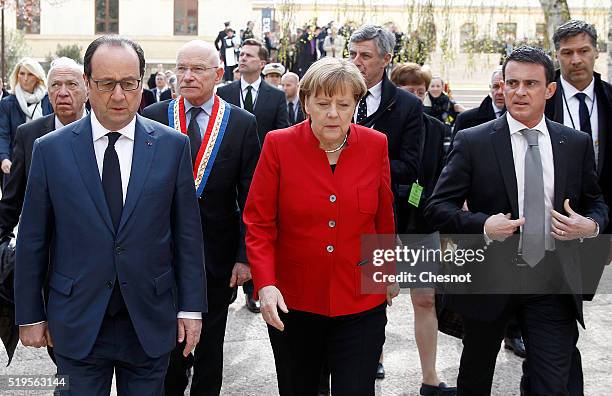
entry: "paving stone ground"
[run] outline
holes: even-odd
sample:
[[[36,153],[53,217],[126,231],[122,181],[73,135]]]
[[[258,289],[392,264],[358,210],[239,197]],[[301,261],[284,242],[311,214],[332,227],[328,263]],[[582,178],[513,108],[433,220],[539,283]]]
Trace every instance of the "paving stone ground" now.
[[[225,346],[224,384],[221,395],[278,395],[273,358],[264,322],[259,315],[252,314],[244,306],[244,300],[241,295],[230,307]],[[401,294],[388,310],[387,340],[384,349],[386,378],[376,382],[376,395],[381,396],[394,395],[410,396],[417,395],[421,379],[418,355],[414,337],[412,308],[408,294]],[[609,395],[612,388],[612,295],[598,295],[593,302],[585,303],[586,332],[581,330],[579,345],[583,359],[586,396],[600,396]],[[0,375],[13,374],[53,374],[54,367],[44,350],[25,348],[20,344],[10,367],[6,368],[6,359],[4,351],[0,351]],[[498,356],[492,394],[496,396],[519,396],[518,387],[521,372],[521,359],[502,349]],[[438,349],[438,368],[441,379],[451,384],[455,383],[462,346],[459,340],[440,334]],[[0,395],[50,395],[52,392],[11,392],[0,389]]]

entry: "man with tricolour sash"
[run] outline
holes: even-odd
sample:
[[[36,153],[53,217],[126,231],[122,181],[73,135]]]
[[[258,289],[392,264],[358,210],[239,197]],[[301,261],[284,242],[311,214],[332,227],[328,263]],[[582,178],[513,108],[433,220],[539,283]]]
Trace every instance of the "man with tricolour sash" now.
[[[199,199],[200,212],[203,231],[208,293],[208,312],[202,315],[202,332],[200,342],[195,350],[193,359],[183,356],[180,346],[172,353],[165,383],[166,395],[183,395],[188,382],[188,373],[192,360],[194,369],[190,394],[219,395],[222,383],[223,345],[229,304],[236,298],[236,288],[251,278],[244,242],[245,228],[241,216],[260,152],[260,145],[255,117],[246,111],[224,101],[214,93],[214,87],[222,80],[223,72],[217,51],[211,44],[197,40],[185,44],[178,52],[176,71],[180,96],[147,107],[143,112],[144,116],[170,126],[189,137],[196,193]]]

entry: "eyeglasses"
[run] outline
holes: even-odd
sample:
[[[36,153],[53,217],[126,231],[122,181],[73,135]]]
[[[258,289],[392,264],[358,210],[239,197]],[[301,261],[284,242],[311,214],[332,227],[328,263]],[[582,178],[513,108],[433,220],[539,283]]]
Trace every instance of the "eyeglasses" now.
[[[98,90],[102,92],[109,92],[114,91],[117,84],[119,84],[123,91],[132,91],[138,89],[142,80],[140,79],[128,79],[119,81],[111,80],[95,80],[91,79],[96,85]]]
[[[176,68],[176,73],[177,75],[181,75],[185,74],[189,70],[192,72],[190,73],[200,76],[204,75],[207,70],[212,69],[218,69],[218,66],[207,67],[201,66],[190,66],[178,65]]]

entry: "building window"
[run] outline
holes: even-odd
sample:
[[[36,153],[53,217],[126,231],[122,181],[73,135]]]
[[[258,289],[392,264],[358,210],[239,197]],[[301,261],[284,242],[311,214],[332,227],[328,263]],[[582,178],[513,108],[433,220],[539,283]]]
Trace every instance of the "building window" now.
[[[198,35],[198,0],[174,0],[174,35]]]
[[[117,34],[119,31],[119,0],[96,0],[95,3],[96,10],[95,19],[95,30],[96,34]]]
[[[547,34],[547,25],[544,23],[537,23],[536,26],[536,40],[539,42],[544,42],[545,39]]]
[[[17,28],[28,34],[40,34],[40,0],[17,0],[15,4],[16,6]]]
[[[474,42],[476,38],[477,29],[475,23],[464,23],[460,29],[460,47],[465,50],[474,45]]]
[[[498,23],[497,26],[497,34],[499,38],[503,41],[507,40],[506,39],[510,38],[513,40],[517,39],[516,38],[517,30],[517,24],[515,23]]]

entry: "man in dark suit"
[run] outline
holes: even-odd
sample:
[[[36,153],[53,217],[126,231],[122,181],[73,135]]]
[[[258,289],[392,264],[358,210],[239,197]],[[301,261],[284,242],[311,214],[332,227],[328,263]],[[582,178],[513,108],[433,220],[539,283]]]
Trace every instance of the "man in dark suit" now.
[[[395,41],[394,34],[379,26],[364,25],[353,33],[349,42],[350,61],[356,65],[364,77],[369,91],[359,102],[355,116],[355,122],[382,132],[387,136],[390,160],[392,188],[397,201],[399,184],[410,185],[417,179],[419,170],[421,146],[423,134],[422,102],[414,95],[398,88],[388,79],[385,71],[392,58]]]
[[[298,89],[299,81],[299,77],[296,73],[288,72],[281,77],[281,84],[286,97],[288,120],[290,125],[294,125],[301,122],[305,119],[301,104],[299,100]]]
[[[612,140],[608,135],[608,131],[612,130],[612,85],[602,80],[599,73],[594,72],[595,61],[598,57],[597,42],[597,32],[594,26],[583,21],[572,20],[558,27],[553,39],[560,68],[556,73],[555,79],[558,88],[554,96],[547,101],[546,110],[547,117],[571,128],[585,132],[592,137],[595,153],[597,174],[606,204],[610,207],[612,203],[612,170],[610,166],[612,159]],[[586,247],[582,251],[589,260],[592,266],[597,266],[597,270],[593,272],[589,293],[584,296],[585,300],[592,300],[596,284],[603,269],[610,261],[612,254],[601,246]],[[576,349],[573,356],[569,390],[571,396],[583,395],[583,380],[580,350]],[[608,234],[612,231],[609,225],[602,233]]]
[[[155,88],[151,89],[151,91],[155,98],[155,102],[158,102],[166,100],[171,99],[171,92],[166,80],[166,75],[162,72],[158,72],[156,76],[155,82],[156,84]]]
[[[522,327],[527,353],[530,395],[566,395],[571,359],[578,333],[576,320],[583,326],[580,240],[597,236],[608,224],[608,210],[597,182],[591,138],[545,118],[544,111],[546,100],[553,96],[556,87],[552,61],[542,50],[531,47],[519,47],[510,55],[503,65],[504,91],[507,113],[498,119],[458,133],[451,153],[426,209],[426,218],[438,231],[458,234],[474,234],[472,242],[485,249],[485,262],[465,263],[465,271],[476,275],[466,292],[450,296],[452,308],[463,315],[465,333],[458,381],[458,395],[489,395],[499,346],[509,317],[516,315]],[[466,200],[469,211],[460,210]]]
[[[235,299],[237,286],[250,279],[250,270],[247,263],[245,243],[245,229],[241,216],[260,151],[256,121],[254,115],[221,100],[213,94],[214,86],[220,82],[224,74],[217,51],[211,44],[196,40],[185,44],[179,51],[177,57],[177,74],[181,95],[177,100],[161,102],[145,109],[143,115],[162,123],[177,127],[175,120],[170,121],[168,108],[177,105],[184,110],[180,117],[185,119],[184,128],[186,133],[197,127],[198,134],[192,137],[192,159],[196,162],[198,152],[205,152],[211,141],[218,147],[216,157],[209,160],[210,172],[199,201],[206,260],[206,272],[209,310],[203,317],[202,337],[195,351],[193,365],[194,371],[190,393],[196,395],[218,395],[221,389],[223,374],[223,345],[229,304]],[[172,354],[165,384],[166,396],[183,395],[188,382],[187,374],[188,362],[182,355],[180,345]],[[230,112],[224,131],[219,131],[215,140],[215,121],[223,118],[223,112],[217,109],[226,105],[225,113]],[[197,163],[196,168],[201,170],[204,165]],[[194,118],[193,112],[203,108]]]
[[[241,74],[240,79],[217,89],[217,93],[220,98],[255,115],[257,122],[259,141],[263,144],[265,136],[269,131],[288,127],[287,105],[284,93],[262,80],[261,73],[268,57],[268,52],[261,42],[253,39],[248,39],[243,42],[240,52],[238,68]],[[246,296],[246,306],[251,312],[258,313],[260,309],[259,304],[253,297],[253,284],[251,280],[242,285]]]
[[[21,212],[31,160],[34,141],[38,138],[56,129],[80,119],[86,114],[85,105],[87,94],[83,77],[83,67],[70,58],[58,58],[52,62],[47,76],[49,97],[54,113],[22,125],[17,128],[13,151],[13,161],[11,169],[0,204],[0,235],[11,235],[18,222]],[[12,294],[13,286],[11,282],[10,286],[11,298],[7,301],[0,299],[0,303],[4,308],[0,312],[12,312],[11,318],[7,321],[0,321],[3,325],[0,334],[18,334],[18,328],[14,323],[14,308]],[[0,274],[1,279],[13,280],[12,266],[9,273]],[[6,347],[9,358],[13,356],[14,349]],[[54,359],[52,350],[49,346],[49,355]],[[12,327],[7,330],[4,325]]]
[[[501,87],[502,73],[500,69],[496,69],[492,74],[489,87],[490,89],[489,95],[482,101],[479,107],[467,110],[458,115],[454,128],[454,134],[458,131],[476,126],[500,117],[505,111],[503,91]]]
[[[103,36],[91,42],[84,56],[84,70],[92,111],[89,116],[38,139],[34,148],[17,242],[15,277],[16,322],[20,327],[20,339],[25,346],[53,346],[59,375],[70,377],[68,394],[109,395],[114,372],[119,393],[161,395],[170,352],[178,341],[186,343],[184,353],[188,354],[199,341],[202,312],[206,312],[206,285],[201,227],[189,153],[189,139],[165,126],[136,115],[140,100],[145,63],[144,52],[136,42],[117,36]],[[47,304],[43,301],[42,291],[47,277],[50,290]]]

